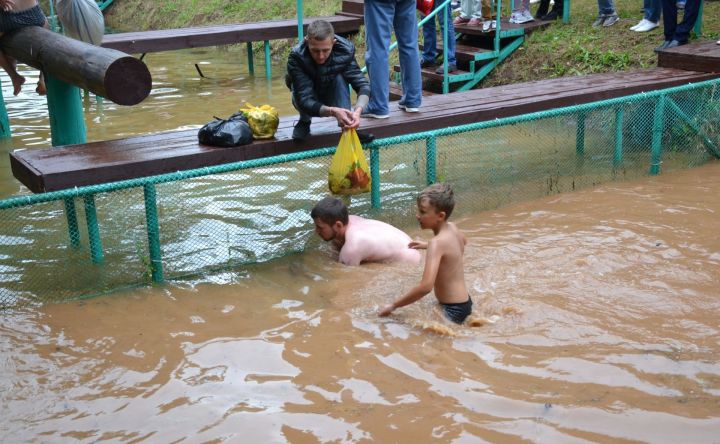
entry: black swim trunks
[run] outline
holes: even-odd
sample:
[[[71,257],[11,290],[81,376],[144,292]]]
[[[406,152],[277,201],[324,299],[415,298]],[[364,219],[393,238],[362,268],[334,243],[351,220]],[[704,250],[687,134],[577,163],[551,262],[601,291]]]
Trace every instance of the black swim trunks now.
[[[462,324],[467,317],[471,314],[472,310],[473,302],[468,294],[468,301],[461,303],[442,303],[440,304],[446,317],[453,322],[458,324]]]
[[[35,5],[34,7],[18,12],[6,12],[0,11],[0,32],[3,33],[30,26],[44,26],[46,21],[45,15],[39,5]]]

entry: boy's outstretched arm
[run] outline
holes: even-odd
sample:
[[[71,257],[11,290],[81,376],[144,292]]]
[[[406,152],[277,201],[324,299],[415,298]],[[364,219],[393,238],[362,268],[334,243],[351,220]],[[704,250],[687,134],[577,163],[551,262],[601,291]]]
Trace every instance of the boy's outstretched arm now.
[[[420,299],[429,293],[434,287],[435,281],[438,271],[440,260],[442,256],[438,249],[436,243],[431,241],[427,245],[426,261],[422,278],[419,284],[415,286],[407,293],[402,297],[391,304],[384,307],[378,312],[379,316],[384,317],[389,315],[396,309],[410,304]]]

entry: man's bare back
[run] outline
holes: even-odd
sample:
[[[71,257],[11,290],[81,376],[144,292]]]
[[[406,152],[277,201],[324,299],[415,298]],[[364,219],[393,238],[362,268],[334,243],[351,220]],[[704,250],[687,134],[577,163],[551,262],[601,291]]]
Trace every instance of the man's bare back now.
[[[397,261],[415,263],[420,263],[421,256],[419,252],[408,247],[411,239],[407,234],[393,226],[380,221],[350,215],[345,237],[345,241],[340,251],[339,261],[349,265],[357,265],[363,262],[392,262]]]

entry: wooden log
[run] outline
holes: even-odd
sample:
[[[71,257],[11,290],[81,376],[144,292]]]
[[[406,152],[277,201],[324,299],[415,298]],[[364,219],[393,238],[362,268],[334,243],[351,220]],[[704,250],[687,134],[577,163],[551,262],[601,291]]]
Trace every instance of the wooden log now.
[[[95,46],[69,38],[44,28],[33,26],[6,33],[0,39],[0,46],[4,52],[21,62],[47,73],[65,82],[87,90],[121,105],[135,105],[145,99],[150,92],[152,80],[147,66],[141,61],[125,53],[115,50]]]

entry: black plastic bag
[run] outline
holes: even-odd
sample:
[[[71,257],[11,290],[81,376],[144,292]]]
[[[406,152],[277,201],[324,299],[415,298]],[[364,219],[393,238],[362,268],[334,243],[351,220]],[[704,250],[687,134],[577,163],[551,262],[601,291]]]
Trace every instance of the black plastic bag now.
[[[253,133],[243,113],[235,113],[227,119],[221,119],[216,116],[214,121],[210,122],[201,128],[198,133],[198,138],[200,143],[205,145],[223,147],[232,147],[249,144],[253,141]]]

